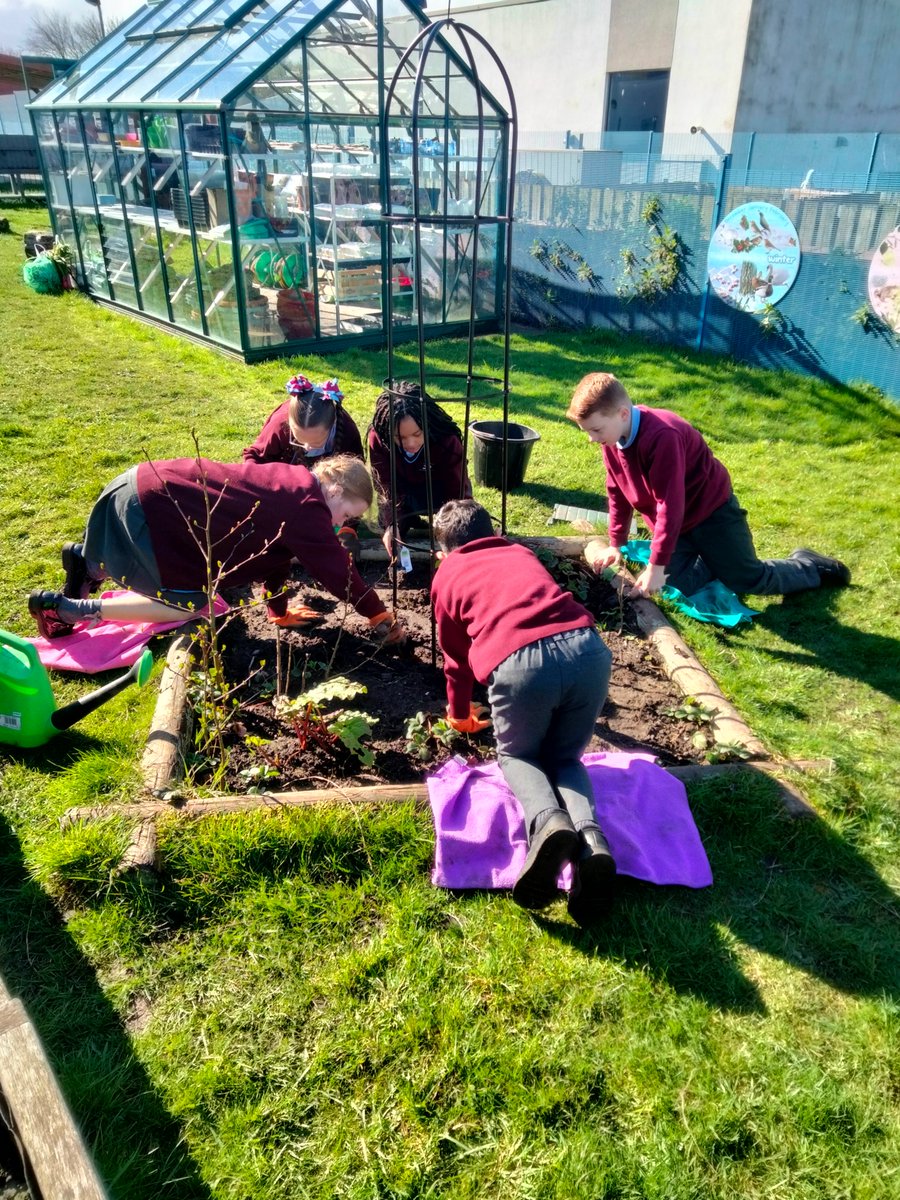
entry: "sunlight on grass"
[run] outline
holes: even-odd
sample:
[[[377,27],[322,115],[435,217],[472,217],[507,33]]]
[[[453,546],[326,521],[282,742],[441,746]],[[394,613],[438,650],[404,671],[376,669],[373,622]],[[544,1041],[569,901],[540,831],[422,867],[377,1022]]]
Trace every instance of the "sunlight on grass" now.
[[[900,411],[858,390],[591,331],[514,337],[511,415],[540,432],[524,486],[508,498],[511,529],[543,534],[554,503],[602,508],[603,462],[564,414],[574,384],[590,369],[614,370],[639,401],[672,407],[699,426],[730,470],[763,556],[810,544],[851,564],[854,587],[782,599],[749,597],[760,617],[732,634],[669,615],[775,754],[835,762],[801,782],[821,819],[790,821],[768,781],[739,775],[691,787],[691,804],[714,870],[715,886],[699,893],[623,882],[610,920],[589,935],[571,923],[561,901],[533,918],[501,894],[449,895],[429,885],[433,836],[428,813],[411,805],[271,812],[160,824],[161,875],[119,876],[114,870],[130,830],[118,820],[58,829],[67,807],[133,799],[156,688],[131,689],[37,752],[0,752],[0,972],[29,1008],[112,1195],[145,1200],[335,1200],[549,1200],[879,1199],[900,1192],[896,1147],[900,1139],[900,884],[898,648],[896,486],[900,471]],[[10,209],[13,236],[0,239],[5,318],[0,330],[2,624],[30,634],[25,599],[30,588],[60,583],[59,543],[78,534],[91,503],[114,474],[143,458],[190,455],[192,428],[209,456],[236,461],[299,369],[316,380],[338,375],[351,413],[365,428],[387,368],[384,353],[359,350],[245,366],[95,306],[85,296],[37,297],[18,280],[21,237],[41,216]],[[458,370],[466,360],[461,342],[429,345],[432,370]],[[479,339],[474,370],[499,374],[501,340]],[[90,689],[81,678],[53,677],[58,705]],[[398,352],[398,374],[418,373],[410,348]],[[477,498],[499,513],[498,493],[476,487]],[[496,406],[479,401],[472,417],[497,417]]]

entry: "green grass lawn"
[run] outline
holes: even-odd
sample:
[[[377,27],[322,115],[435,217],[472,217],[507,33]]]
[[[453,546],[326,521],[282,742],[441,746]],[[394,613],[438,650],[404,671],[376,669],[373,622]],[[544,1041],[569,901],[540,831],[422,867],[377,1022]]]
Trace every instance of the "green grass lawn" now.
[[[730,470],[763,555],[810,545],[846,559],[855,574],[852,589],[751,602],[762,614],[738,634],[681,622],[682,632],[772,751],[794,758],[833,758],[836,769],[803,785],[820,818],[792,822],[769,783],[737,777],[691,788],[691,802],[716,878],[702,893],[627,884],[607,925],[587,935],[557,906],[534,918],[500,895],[453,897],[430,888],[431,822],[411,805],[229,817],[162,825],[159,882],[122,881],[111,874],[127,833],[118,820],[58,831],[66,807],[135,797],[138,759],[155,697],[130,690],[39,752],[0,752],[0,972],[28,1006],[113,1197],[252,1200],[414,1198],[652,1200],[872,1198],[900,1195],[900,916],[898,575],[897,486],[900,475],[900,412],[862,387],[856,390],[589,332],[514,338],[512,415],[541,432],[524,487],[509,499],[512,530],[543,534],[554,502],[596,507],[603,488],[599,454],[563,416],[573,384],[591,368],[616,371],[638,400],[672,407],[699,426]],[[30,588],[60,583],[59,543],[76,535],[100,487],[143,456],[190,455],[192,428],[209,456],[235,460],[280,398],[290,372],[339,377],[351,412],[364,424],[386,373],[384,354],[357,352],[246,367],[95,306],[83,296],[38,297],[20,283],[21,233],[45,222],[39,212],[5,209],[15,234],[0,238],[1,625],[31,633],[24,601]],[[428,349],[434,369],[460,366],[464,347],[445,341]],[[475,370],[497,373],[499,339],[478,343]],[[86,690],[83,682],[53,680],[60,701]]]

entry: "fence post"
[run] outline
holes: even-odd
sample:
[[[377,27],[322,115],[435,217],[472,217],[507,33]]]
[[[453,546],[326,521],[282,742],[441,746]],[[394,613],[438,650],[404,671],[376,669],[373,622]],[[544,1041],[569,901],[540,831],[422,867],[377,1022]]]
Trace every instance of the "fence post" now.
[[[726,175],[731,165],[731,154],[725,154],[721,161],[710,234],[711,239],[721,219],[723,202],[725,193],[725,181]],[[698,351],[702,349],[710,289],[709,275],[706,271],[699,315],[696,347]]]
[[[864,190],[868,194],[873,169],[878,145],[880,137],[880,132],[876,132],[873,140],[867,172],[866,181]]]
[[[652,131],[648,131],[648,143],[646,161],[645,182],[648,186],[651,182],[651,163],[652,153],[653,135]]]

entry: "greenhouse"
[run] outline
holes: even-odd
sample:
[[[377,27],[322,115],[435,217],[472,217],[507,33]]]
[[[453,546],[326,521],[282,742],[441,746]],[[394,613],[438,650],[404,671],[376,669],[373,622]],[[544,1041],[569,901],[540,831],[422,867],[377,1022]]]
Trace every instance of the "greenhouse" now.
[[[75,249],[78,283],[96,299],[251,359],[335,345],[382,342],[389,311],[394,339],[469,331],[473,313],[477,332],[493,330],[500,320],[510,123],[506,112],[479,82],[473,64],[439,37],[426,56],[403,54],[429,21],[418,6],[406,0],[149,0],[30,105],[41,154],[54,231]]]

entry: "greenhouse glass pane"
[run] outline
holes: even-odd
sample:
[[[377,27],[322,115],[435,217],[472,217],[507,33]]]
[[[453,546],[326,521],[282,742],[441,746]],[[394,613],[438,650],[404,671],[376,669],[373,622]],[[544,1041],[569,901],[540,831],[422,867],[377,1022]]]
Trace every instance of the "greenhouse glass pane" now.
[[[290,41],[302,32],[321,9],[326,6],[327,0],[297,0],[272,26],[241,50],[214,75],[190,94],[183,96],[183,100],[196,101],[205,99],[218,100],[227,97],[271,59]],[[283,0],[272,6],[279,11],[283,10],[286,6]]]
[[[309,80],[309,112],[319,115],[333,113],[339,116],[362,111],[359,115],[378,116],[378,87],[375,81],[356,80],[347,84],[341,82]]]
[[[259,4],[231,29],[209,37],[192,54],[183,56],[183,66],[170,68],[171,78],[164,81],[152,99],[177,102],[206,78],[220,69],[227,60],[258,37],[263,29],[289,4],[291,0],[273,0]],[[212,93],[206,88],[206,96],[210,97]]]
[[[208,47],[220,45],[218,33],[209,32],[204,34],[192,34],[179,39],[174,43],[168,41],[157,46],[153,63],[147,62],[129,83],[110,93],[116,103],[139,103],[145,100],[163,100],[172,101],[178,98],[167,85],[157,92],[157,86],[175,72],[182,74],[185,69],[194,72],[195,78],[209,69],[203,65],[203,50]],[[185,62],[189,64],[187,68],[182,67]],[[215,56],[215,49],[210,51]]]

